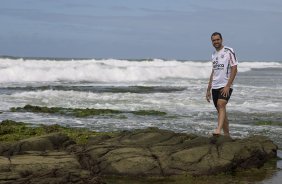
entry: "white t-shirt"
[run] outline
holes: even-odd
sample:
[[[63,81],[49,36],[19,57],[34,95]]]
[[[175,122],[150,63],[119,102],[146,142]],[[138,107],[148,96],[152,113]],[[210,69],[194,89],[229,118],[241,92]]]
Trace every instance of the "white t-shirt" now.
[[[228,80],[230,76],[231,70],[231,66],[239,65],[234,52],[232,48],[224,46],[220,51],[216,51],[212,54],[213,74],[212,85],[212,89],[218,89],[224,87],[228,82]]]

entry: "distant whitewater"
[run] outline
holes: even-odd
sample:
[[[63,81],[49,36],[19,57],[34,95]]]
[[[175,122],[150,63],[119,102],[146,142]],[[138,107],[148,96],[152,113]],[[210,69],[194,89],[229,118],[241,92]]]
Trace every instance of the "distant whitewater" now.
[[[67,81],[77,82],[81,81],[94,82],[124,82],[147,81],[152,81],[170,78],[195,79],[203,79],[209,77],[211,69],[211,62],[180,61],[173,60],[171,61],[167,61],[156,59],[148,61],[144,60],[140,61],[116,60],[115,59],[97,60],[94,59],[90,60],[48,60],[18,59],[0,58],[0,73],[1,75],[0,82],[4,83],[17,82],[44,82]],[[281,63],[273,62],[242,62],[240,65],[240,72],[250,71],[252,69],[273,67],[280,68],[282,67]]]
[[[52,124],[56,123],[67,126],[80,127],[86,127],[96,131],[109,131],[129,129],[144,128],[153,126],[178,132],[186,132],[207,135],[216,127],[217,115],[212,103],[207,103],[205,99],[206,88],[212,65],[210,61],[184,61],[155,59],[151,60],[128,60],[106,59],[45,59],[19,58],[2,58],[0,60],[0,120],[9,119],[37,124]],[[277,126],[282,120],[282,62],[239,62],[238,73],[234,85],[234,91],[228,106],[231,134],[235,137],[242,137],[252,134],[260,134],[269,136],[282,146],[282,126]],[[11,112],[10,107],[22,107],[28,104],[38,106],[73,108],[89,108],[110,109],[126,111],[151,110],[166,112],[167,116],[141,116],[130,114],[126,114],[121,117],[111,116],[96,116],[85,118],[79,118],[60,115],[33,113]],[[268,122],[269,126],[258,126],[262,122]]]

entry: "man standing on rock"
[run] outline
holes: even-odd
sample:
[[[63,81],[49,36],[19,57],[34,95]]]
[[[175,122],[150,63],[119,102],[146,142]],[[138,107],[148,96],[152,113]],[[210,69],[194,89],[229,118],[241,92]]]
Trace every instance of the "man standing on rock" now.
[[[224,135],[229,136],[229,124],[227,115],[226,110],[226,106],[230,97],[232,93],[232,84],[234,80],[237,73],[237,68],[238,62],[236,58],[235,54],[232,48],[224,46],[222,43],[223,42],[222,35],[216,32],[211,35],[211,40],[214,47],[216,49],[212,55],[212,65],[213,63],[212,71],[210,77],[206,94],[206,98],[209,103],[211,99],[211,88],[212,90],[212,97],[213,101],[218,113],[218,125],[212,135],[220,135],[223,128]]]

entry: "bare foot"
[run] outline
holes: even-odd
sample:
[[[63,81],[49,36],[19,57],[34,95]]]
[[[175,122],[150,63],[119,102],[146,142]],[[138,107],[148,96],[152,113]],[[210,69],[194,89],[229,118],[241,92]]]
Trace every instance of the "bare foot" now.
[[[213,133],[214,136],[218,136],[222,134],[221,133],[220,130],[216,129]]]

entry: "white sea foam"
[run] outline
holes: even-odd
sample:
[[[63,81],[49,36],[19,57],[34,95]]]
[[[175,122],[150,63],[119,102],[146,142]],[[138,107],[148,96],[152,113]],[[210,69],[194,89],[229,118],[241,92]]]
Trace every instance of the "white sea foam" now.
[[[249,71],[252,69],[270,68],[282,68],[282,64],[278,62],[241,62],[243,63],[239,63],[240,72],[244,72]]]
[[[157,59],[150,61],[134,61],[110,59],[104,60],[62,60],[60,61],[54,60],[8,59],[0,58],[0,76],[1,74],[0,83],[23,82],[54,82],[58,81],[77,82],[81,81],[94,82],[128,82],[153,81],[172,78],[197,79],[208,78],[211,70],[211,62],[180,61],[173,60],[171,61],[165,61]],[[251,70],[253,68],[282,67],[281,63],[271,62],[244,62],[240,64],[239,72],[243,72]]]

